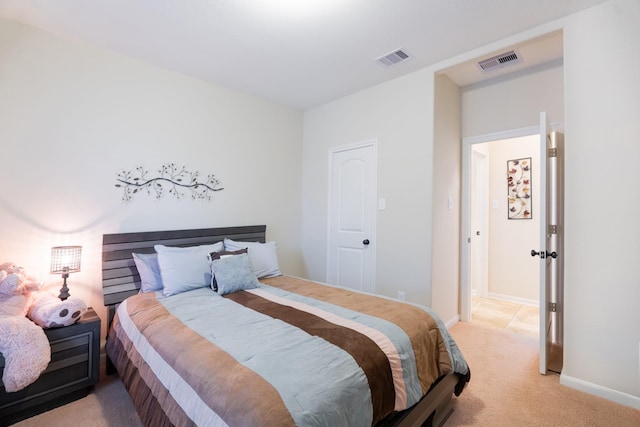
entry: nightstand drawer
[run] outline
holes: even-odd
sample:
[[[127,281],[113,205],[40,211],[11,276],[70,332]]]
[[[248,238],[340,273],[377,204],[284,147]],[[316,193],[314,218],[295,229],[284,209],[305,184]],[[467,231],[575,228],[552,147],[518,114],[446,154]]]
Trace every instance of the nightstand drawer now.
[[[62,369],[81,362],[91,361],[91,345],[93,338],[91,333],[85,333],[69,338],[62,339],[51,342],[51,361],[45,373]]]
[[[70,326],[44,330],[51,345],[51,360],[47,368],[38,380],[24,389],[14,393],[6,393],[0,384],[0,425],[7,423],[12,423],[84,396],[99,379],[100,320],[93,309],[89,310],[76,324]],[[0,356],[0,374],[4,368],[4,359]]]

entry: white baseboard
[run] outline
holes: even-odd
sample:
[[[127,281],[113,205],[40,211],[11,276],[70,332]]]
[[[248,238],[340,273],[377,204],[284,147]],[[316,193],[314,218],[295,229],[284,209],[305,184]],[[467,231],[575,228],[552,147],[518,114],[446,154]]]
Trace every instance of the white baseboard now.
[[[449,329],[457,323],[458,323],[460,319],[459,315],[457,315],[445,323],[446,328]]]
[[[533,306],[539,306],[539,300],[534,300],[523,298],[506,295],[494,293],[489,292],[488,297],[490,298],[513,302],[515,303],[528,305]]]
[[[563,374],[560,374],[560,384],[567,386],[592,395],[598,396],[611,401],[640,410],[640,398],[595,384]]]

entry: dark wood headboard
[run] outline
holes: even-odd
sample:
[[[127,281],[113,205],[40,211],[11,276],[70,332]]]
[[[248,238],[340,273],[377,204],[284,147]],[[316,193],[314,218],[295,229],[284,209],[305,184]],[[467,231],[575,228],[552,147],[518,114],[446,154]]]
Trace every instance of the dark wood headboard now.
[[[108,325],[110,325],[116,306],[126,298],[139,292],[140,286],[140,278],[132,256],[132,252],[141,253],[155,253],[154,245],[178,246],[182,247],[216,243],[227,238],[242,241],[248,241],[265,242],[266,234],[266,225],[257,225],[255,226],[246,226],[200,229],[141,232],[110,234],[103,235],[102,254],[102,277],[104,300],[104,305],[108,307]]]

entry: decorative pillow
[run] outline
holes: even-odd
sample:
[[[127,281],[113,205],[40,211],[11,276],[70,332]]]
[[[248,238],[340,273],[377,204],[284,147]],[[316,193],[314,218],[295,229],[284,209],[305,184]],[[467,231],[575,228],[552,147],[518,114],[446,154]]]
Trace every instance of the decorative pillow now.
[[[75,323],[88,310],[86,304],[82,299],[72,296],[63,301],[56,296],[49,292],[36,292],[27,315],[34,323],[43,328],[51,328],[67,326]]]
[[[277,247],[276,243],[272,241],[267,243],[234,241],[230,239],[224,239],[224,244],[225,250],[237,250],[247,248],[249,257],[251,260],[253,270],[257,278],[266,278],[283,275],[279,269],[277,254]]]
[[[158,263],[158,257],[157,253],[148,254],[138,253],[132,253],[133,258],[140,276],[141,284],[140,293],[152,292],[162,290],[163,286]]]
[[[209,254],[209,259],[210,263],[215,260],[230,256],[238,255],[240,254],[247,253],[247,249],[245,248],[240,250],[234,251],[229,251],[213,252]],[[216,293],[218,290],[217,284],[215,276],[212,271],[211,287]]]
[[[248,254],[241,254],[233,256],[223,257],[212,261],[212,272],[216,279],[218,288],[217,292],[221,295],[227,294],[242,290],[256,288],[260,285],[251,267],[251,261]]]
[[[163,288],[163,295],[169,296],[190,290],[202,287],[210,286],[211,280],[211,273],[208,260],[208,253],[224,250],[222,242],[219,242],[211,245],[204,245],[189,247],[170,247],[162,245],[155,245],[154,247],[158,255],[158,262]]]

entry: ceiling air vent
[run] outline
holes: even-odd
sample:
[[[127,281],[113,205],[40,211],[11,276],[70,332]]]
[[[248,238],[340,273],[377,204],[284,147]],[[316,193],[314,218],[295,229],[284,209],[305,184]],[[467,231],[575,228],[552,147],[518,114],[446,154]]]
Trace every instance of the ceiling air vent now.
[[[376,62],[386,66],[390,66],[401,62],[410,59],[410,55],[401,49],[396,50],[380,57],[375,60]]]
[[[477,64],[480,68],[482,70],[486,72],[497,68],[501,68],[507,65],[516,64],[522,61],[518,51],[512,50],[478,62]]]

